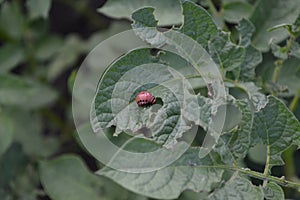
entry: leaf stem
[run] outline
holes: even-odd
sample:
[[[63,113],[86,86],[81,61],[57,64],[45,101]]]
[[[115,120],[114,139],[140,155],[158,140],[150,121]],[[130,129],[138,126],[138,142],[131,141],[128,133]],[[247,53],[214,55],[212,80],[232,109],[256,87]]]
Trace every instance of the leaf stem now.
[[[271,158],[270,151],[270,147],[269,142],[268,140],[267,151],[267,156],[264,172],[264,176],[267,176],[269,174],[270,166],[270,156]],[[268,181],[266,178],[263,183],[263,187],[266,187]]]

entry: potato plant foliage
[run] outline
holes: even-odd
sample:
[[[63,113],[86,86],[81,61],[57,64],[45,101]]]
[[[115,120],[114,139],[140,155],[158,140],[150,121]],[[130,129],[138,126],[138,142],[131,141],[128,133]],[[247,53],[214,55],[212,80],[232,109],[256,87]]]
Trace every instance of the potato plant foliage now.
[[[1,41],[0,58],[0,199],[12,199],[95,200],[134,199],[138,200],[157,199],[223,199],[227,200],[300,198],[299,160],[300,136],[300,0],[129,0],[108,0],[96,11],[109,18],[110,26],[84,39],[75,34],[55,35],[48,27],[49,10],[55,1],[26,0],[24,5],[17,0],[7,1],[0,0],[0,37]],[[71,66],[80,65],[78,57],[87,53],[108,35],[116,34],[129,28],[138,40],[148,45],[131,49],[120,56],[116,46],[105,46],[105,51],[101,52],[110,64],[103,66],[101,60],[90,60],[82,65],[95,65],[103,74],[94,73],[98,80],[95,91],[87,88],[77,93],[76,69],[70,74]],[[88,102],[88,106],[76,107],[74,118],[78,115],[84,119],[90,116],[91,122],[78,125],[75,119],[76,131],[70,113],[73,102]],[[145,106],[138,106],[135,100],[140,91],[148,91],[155,100]],[[92,20],[97,14],[90,14],[84,3],[74,4],[64,0],[72,9],[86,14],[86,20]],[[112,155],[108,149],[103,149],[103,135],[121,149]],[[69,76],[68,83],[63,83],[73,96],[72,103],[63,90],[56,88],[57,81]],[[147,169],[143,171],[121,170],[114,166],[135,169]],[[137,41],[124,40],[123,43],[129,47]],[[139,158],[125,152],[146,155]],[[103,162],[101,155],[106,155],[107,163]],[[148,152],[159,152],[147,157]],[[158,162],[167,164],[157,167]]]

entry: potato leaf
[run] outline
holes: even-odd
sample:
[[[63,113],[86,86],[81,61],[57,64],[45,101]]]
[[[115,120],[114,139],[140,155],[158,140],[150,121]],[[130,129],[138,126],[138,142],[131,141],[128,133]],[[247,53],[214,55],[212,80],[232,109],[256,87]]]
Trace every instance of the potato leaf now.
[[[281,158],[282,152],[292,145],[300,146],[300,124],[296,117],[289,110],[284,103],[277,98],[273,96],[269,96],[267,105],[262,109],[259,112],[255,113],[254,119],[253,130],[253,134],[257,134],[260,139],[267,145],[267,161],[271,166],[284,164]]]
[[[153,198],[164,199],[173,199],[178,197],[182,191],[188,189],[196,191],[208,192],[212,190],[215,183],[220,182],[224,170],[211,167],[214,163],[213,159],[208,156],[202,159],[194,159],[198,157],[199,149],[193,148],[186,152],[183,156],[171,165],[156,171],[145,173],[128,173],[115,170],[108,168],[104,168],[97,172],[99,174],[110,178],[124,187],[130,190]]]

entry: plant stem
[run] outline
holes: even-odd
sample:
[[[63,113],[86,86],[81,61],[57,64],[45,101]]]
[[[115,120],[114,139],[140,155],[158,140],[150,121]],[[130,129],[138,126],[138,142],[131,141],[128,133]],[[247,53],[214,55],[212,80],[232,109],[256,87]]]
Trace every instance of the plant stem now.
[[[217,15],[218,13],[218,12],[215,7],[214,2],[213,4],[212,0],[207,0],[208,5],[210,10],[213,15]]]
[[[228,170],[237,171],[241,173],[245,174],[251,177],[259,179],[268,181],[272,181],[282,186],[287,187],[293,188],[299,190],[300,190],[300,183],[297,183],[290,181],[285,180],[285,178],[281,178],[269,175],[266,175],[262,173],[250,170],[251,169],[245,168],[235,167],[223,165],[217,165],[212,167],[217,168]]]
[[[298,90],[289,106],[289,108],[293,113],[296,109],[299,101],[300,92],[300,89],[298,89]]]
[[[284,172],[285,176],[289,179],[294,179],[294,177],[296,177],[295,173],[296,173],[295,171],[293,155],[295,150],[296,150],[296,147],[294,146],[292,146],[286,150],[283,154],[283,158],[285,163],[284,168]]]
[[[297,149],[295,148],[297,147],[293,146],[289,148],[283,153],[284,163],[285,161],[284,172],[286,173],[284,173],[287,178],[292,180],[295,179],[296,176],[297,178],[296,173],[295,166],[293,157],[294,151]],[[296,110],[299,100],[300,92],[300,88],[295,95],[289,106],[289,108],[292,112]]]
[[[214,20],[218,27],[222,28],[223,30],[228,31],[230,30],[227,26],[224,20],[223,13],[222,11],[218,11],[215,6],[214,2],[211,0],[207,0],[208,5],[210,13],[211,13],[214,19]]]
[[[272,80],[273,83],[276,83],[278,79],[279,73],[281,69],[283,61],[279,59],[275,62],[275,64],[276,66],[273,73]]]
[[[272,181],[277,183],[285,187],[289,187],[294,188],[298,190],[300,189],[300,185],[299,183],[291,182],[293,181],[288,181],[283,178],[279,178],[274,176],[267,175],[254,171],[247,169],[243,169],[239,168],[235,170],[237,170],[242,173],[246,174],[252,177],[269,181]]]

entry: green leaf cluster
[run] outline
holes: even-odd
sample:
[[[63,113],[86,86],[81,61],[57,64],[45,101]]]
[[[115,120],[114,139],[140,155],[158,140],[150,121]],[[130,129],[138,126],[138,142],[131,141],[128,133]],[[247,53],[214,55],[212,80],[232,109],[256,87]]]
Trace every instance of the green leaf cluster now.
[[[133,20],[132,28],[139,37],[159,50],[154,56],[149,49],[136,49],[124,55],[109,66],[100,81],[93,106],[96,110],[94,122],[103,129],[114,127],[113,133],[120,136],[126,133],[134,137],[135,130],[140,130],[144,127],[154,130],[151,136],[144,135],[144,140],[135,140],[124,143],[123,148],[128,149],[140,146],[150,141],[169,147],[170,138],[174,139],[172,145],[191,131],[185,125],[192,123],[201,128],[196,135],[209,135],[217,142],[206,156],[201,156],[201,140],[195,139],[191,148],[172,164],[156,171],[143,173],[130,173],[107,167],[100,170],[98,174],[109,178],[131,191],[157,199],[170,199],[179,198],[182,192],[189,190],[195,191],[204,199],[284,199],[284,193],[279,185],[299,189],[299,184],[272,175],[271,167],[283,165],[282,153],[293,146],[299,147],[300,125],[298,120],[288,107],[283,97],[294,97],[294,107],[299,97],[298,56],[298,28],[299,2],[273,1],[258,0],[254,5],[247,1],[222,1],[219,12],[210,1],[206,1],[209,11],[191,1],[181,2],[183,20],[181,26],[162,31],[158,25],[175,24],[171,21],[160,23],[161,19],[156,8],[161,5],[143,4],[144,7],[132,13],[131,17],[127,14],[122,15]],[[138,91],[147,90],[163,101],[163,105],[157,112],[150,106],[141,110],[133,100]],[[264,169],[262,173],[244,167],[243,161],[262,144],[266,155],[263,161]],[[164,85],[170,81],[174,87],[187,90],[190,97],[198,100],[189,102],[194,111],[188,106],[181,108],[189,114],[183,114],[184,119],[170,118],[180,113],[180,109],[175,107],[185,105],[186,99],[175,98],[174,90],[169,91],[158,84]],[[211,80],[205,72],[206,66],[217,67],[220,74],[210,77],[219,78],[224,82],[226,101],[220,99],[215,95],[219,92],[215,83],[205,85]],[[99,11],[114,17],[112,8],[117,9],[117,1],[111,1]],[[245,175],[261,179],[264,183],[259,186],[253,184]],[[169,75],[170,67],[179,71],[183,76],[179,78]],[[156,133],[154,127],[159,126],[160,120],[164,120],[166,128],[172,126],[173,130],[161,128]],[[220,123],[220,116],[225,106],[226,112],[224,127]],[[177,50],[176,54],[164,49],[164,45],[171,45]],[[215,137],[210,128],[221,131],[220,137]],[[192,88],[185,88],[181,84],[187,79]],[[267,30],[280,23],[291,23],[287,25]],[[233,32],[228,32],[228,23],[234,24]],[[171,134],[184,124],[177,136]],[[278,42],[286,41],[286,47],[279,47]],[[159,85],[142,84],[151,80]],[[287,91],[275,89],[281,86],[285,86]],[[270,78],[265,74],[273,70],[273,74]],[[269,49],[272,49],[274,56],[270,55]],[[225,27],[226,32],[219,27]],[[138,70],[140,66],[147,66]],[[130,75],[126,75],[130,70]],[[112,94],[117,91],[117,95]]]

